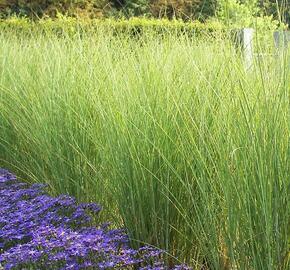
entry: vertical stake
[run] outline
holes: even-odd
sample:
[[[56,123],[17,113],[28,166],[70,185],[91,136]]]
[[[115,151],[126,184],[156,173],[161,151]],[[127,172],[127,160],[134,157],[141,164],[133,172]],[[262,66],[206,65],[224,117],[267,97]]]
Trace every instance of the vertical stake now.
[[[246,71],[251,70],[253,66],[254,62],[254,50],[253,46],[254,34],[254,29],[250,28],[243,28],[240,33],[241,37],[240,39],[241,41],[241,47],[243,52],[244,62],[245,67]]]
[[[248,71],[252,69],[254,62],[254,50],[253,46],[254,34],[254,29],[252,28],[242,28],[244,29],[239,29],[235,30],[232,32],[234,36],[234,42],[238,52],[240,52],[243,59],[245,70]]]
[[[283,50],[287,48],[290,41],[290,31],[275,31],[273,35],[274,37],[274,41],[276,49],[280,51],[281,50]]]

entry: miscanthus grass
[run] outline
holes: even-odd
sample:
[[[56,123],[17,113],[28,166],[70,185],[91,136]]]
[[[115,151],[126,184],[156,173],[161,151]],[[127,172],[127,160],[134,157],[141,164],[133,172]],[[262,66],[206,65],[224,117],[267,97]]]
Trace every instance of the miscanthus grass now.
[[[111,229],[109,223],[99,224],[95,218],[98,217],[101,207],[95,203],[87,203],[77,204],[74,198],[66,195],[62,195],[55,198],[47,195],[43,184],[36,184],[30,185],[17,181],[16,177],[6,170],[0,168],[0,269],[7,270],[39,270],[43,269],[52,270],[91,270],[96,269],[103,270],[107,269],[148,270],[170,270],[164,263],[162,256],[163,251],[149,246],[144,246],[134,251],[128,244],[130,240],[123,229]],[[172,270],[193,270],[185,265],[176,265]]]
[[[144,242],[165,249],[170,254],[198,269],[286,269],[289,265],[289,207],[290,149],[289,140],[290,118],[289,98],[290,72],[289,50],[279,53],[272,51],[257,57],[251,70],[245,70],[240,56],[230,42],[219,37],[209,39],[167,35],[162,37],[150,33],[141,37],[115,36],[108,32],[70,37],[53,35],[0,33],[0,165],[12,169],[34,181],[41,179],[47,183],[54,194],[69,193],[81,201],[96,201],[103,205],[115,224],[123,224],[129,231],[134,246]]]

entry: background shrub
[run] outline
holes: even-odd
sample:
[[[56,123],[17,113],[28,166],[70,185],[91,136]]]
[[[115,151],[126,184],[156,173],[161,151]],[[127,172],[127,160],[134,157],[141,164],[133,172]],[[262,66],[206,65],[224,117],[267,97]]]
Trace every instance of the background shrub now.
[[[0,17],[5,18],[12,15],[25,16],[36,19],[37,18],[48,17],[55,18],[58,13],[65,15],[76,17],[82,17],[97,18],[114,16],[115,17],[125,17],[140,16],[160,18],[191,20],[196,19],[203,21],[213,17],[227,19],[227,22],[234,22],[238,21],[240,24],[246,21],[253,16],[271,16],[280,22],[290,23],[290,6],[287,0],[267,0],[263,1],[259,0],[59,0],[1,0],[0,3]]]
[[[105,9],[110,6],[108,0],[49,0],[23,0],[19,1],[15,0],[10,1],[4,0],[0,5],[1,17],[5,17],[14,14],[21,16],[27,16],[33,18],[40,18],[46,16],[54,18],[59,13],[65,14],[70,16],[93,17],[102,17]]]

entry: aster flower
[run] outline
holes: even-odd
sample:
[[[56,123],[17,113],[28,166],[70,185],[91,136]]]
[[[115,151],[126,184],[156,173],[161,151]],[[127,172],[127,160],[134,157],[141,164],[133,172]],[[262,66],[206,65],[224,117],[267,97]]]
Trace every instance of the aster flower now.
[[[162,260],[162,251],[151,247],[145,246],[135,250],[130,248],[128,236],[123,229],[110,229],[109,223],[92,226],[92,220],[102,210],[100,205],[93,203],[83,203],[78,205],[73,197],[62,195],[56,198],[48,195],[45,191],[46,185],[40,184],[29,185],[25,183],[18,182],[15,176],[5,169],[0,169],[0,269],[10,270],[15,269],[44,269],[48,270],[63,269],[126,269],[155,270],[169,270]],[[184,265],[174,267],[175,270],[189,270],[190,268]]]

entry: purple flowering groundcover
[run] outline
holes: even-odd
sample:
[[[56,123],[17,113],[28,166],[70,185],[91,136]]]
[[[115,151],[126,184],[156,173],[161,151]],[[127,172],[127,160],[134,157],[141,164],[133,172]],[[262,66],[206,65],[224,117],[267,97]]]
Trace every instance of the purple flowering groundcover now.
[[[169,269],[162,260],[162,251],[149,246],[145,246],[138,249],[132,249],[129,245],[129,240],[124,230],[112,229],[106,224],[95,227],[91,226],[92,218],[100,212],[101,208],[98,204],[91,203],[85,204],[77,204],[74,198],[64,195],[55,198],[50,196],[45,192],[43,184],[35,184],[31,185],[19,182],[15,176],[8,171],[0,168],[0,269],[34,270],[39,269],[53,270],[58,269],[116,269],[165,270]],[[191,269],[184,265],[174,266],[174,270]]]

